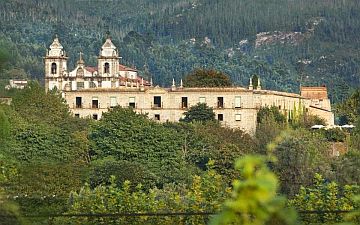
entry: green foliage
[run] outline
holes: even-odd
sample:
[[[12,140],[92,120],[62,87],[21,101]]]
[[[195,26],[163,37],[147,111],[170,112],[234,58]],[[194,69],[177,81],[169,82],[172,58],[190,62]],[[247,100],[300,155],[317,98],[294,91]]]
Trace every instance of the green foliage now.
[[[334,129],[323,130],[324,134],[327,140],[333,142],[344,142],[346,138],[347,135],[346,132],[339,128],[332,128]]]
[[[21,216],[20,214],[18,205],[6,199],[4,199],[4,195],[3,197],[1,192],[0,199],[1,202],[0,209],[1,225],[22,225],[27,224]]]
[[[343,102],[338,104],[335,109],[336,113],[339,118],[339,123],[342,124],[355,124],[358,119],[359,119],[360,115],[360,89],[357,89],[350,97]]]
[[[355,186],[349,186],[339,187],[337,183],[333,182],[329,182],[324,179],[321,175],[315,174],[313,186],[311,187],[301,187],[299,192],[294,198],[289,201],[289,204],[293,206],[298,210],[307,211],[349,211],[353,210],[355,206],[354,199],[354,195],[358,193],[359,188]],[[311,224],[315,223],[320,224],[330,224],[335,222],[339,222],[343,220],[342,214],[332,213],[321,213],[317,214],[307,215],[303,217],[303,221],[307,224]]]
[[[206,70],[208,69],[198,69],[200,68],[196,69],[191,73],[185,77],[184,82],[184,86],[189,87],[223,87],[230,86],[232,85],[231,81],[229,77],[223,73],[212,69]]]
[[[9,54],[6,50],[2,49],[0,49],[0,71],[3,69],[4,65],[8,60],[9,56]]]
[[[21,217],[19,208],[17,204],[8,199],[6,195],[7,195],[6,188],[12,180],[17,178],[18,172],[16,165],[8,158],[0,154],[0,208],[0,212],[1,224],[6,225],[16,225],[25,224],[26,221]]]
[[[154,121],[149,120],[146,115],[138,114],[129,108],[116,107],[109,112],[104,114],[101,120],[93,125],[89,135],[89,137],[93,143],[92,147],[92,154],[94,159],[100,159],[109,156],[113,156],[116,160],[120,160],[140,163],[151,172],[161,179],[161,184],[169,182],[178,182],[186,178],[194,168],[186,162],[182,156],[182,148],[184,140],[176,131]]]
[[[267,145],[280,134],[283,129],[285,129],[286,121],[286,117],[280,113],[280,111],[275,106],[268,108],[269,107],[261,108],[259,111],[257,115],[257,126],[255,136],[258,143],[257,144],[257,153],[266,154],[267,154]]]
[[[58,126],[60,122],[70,117],[70,113],[68,107],[65,103],[60,94],[55,92],[51,92],[45,93],[45,89],[39,83],[33,82],[28,85],[25,89],[20,91],[13,97],[12,104],[13,106],[21,116],[29,121],[34,122],[42,122]]]
[[[114,176],[111,177],[109,186],[101,186],[91,189],[89,185],[85,185],[79,192],[72,192],[70,196],[71,207],[66,213],[84,213],[88,212],[97,213],[156,213],[179,212],[200,212],[217,211],[220,207],[222,201],[227,195],[221,176],[210,169],[201,177],[197,176],[193,176],[190,184],[182,187],[171,186],[167,186],[162,189],[150,189],[144,192],[140,183],[133,191],[130,181],[125,181],[122,186],[117,186]],[[159,216],[155,217],[147,216],[141,216],[137,217],[101,218],[87,217],[56,219],[55,224],[82,224],[86,225],[91,224],[150,224],[206,224],[207,218],[202,216],[179,217]]]
[[[17,176],[9,180],[6,185],[6,194],[15,202],[19,205],[19,208],[22,215],[37,214],[48,214],[56,212],[61,213],[67,209],[67,201],[70,190],[79,189],[82,185],[84,181],[84,171],[86,168],[83,164],[53,163],[47,163],[22,163],[22,165],[18,167],[18,172]],[[31,218],[32,224],[46,224],[47,218]]]
[[[353,211],[349,213],[344,216],[344,220],[348,223],[341,223],[341,225],[355,225],[360,223],[360,195],[357,195],[353,197],[353,200],[356,206],[354,211]]]
[[[263,123],[272,119],[277,123],[282,124],[282,123],[286,123],[286,118],[279,110],[276,106],[273,106],[269,107],[261,107],[257,114],[257,122],[259,123]]]
[[[255,156],[245,156],[236,162],[235,167],[240,171],[241,177],[240,179],[234,180],[231,198],[225,202],[222,212],[212,220],[210,224],[214,225],[221,224],[232,224],[255,225],[260,225],[273,222],[277,224],[296,224],[296,212],[293,210],[286,207],[286,198],[277,195],[278,181],[274,173],[272,173],[266,165],[267,161],[265,157]]]
[[[310,128],[314,125],[326,125],[326,123],[324,119],[317,116],[312,115],[308,113],[304,113],[300,118],[298,122],[297,126],[304,128]]]
[[[23,69],[29,77],[43,79],[43,65],[39,58],[44,56],[45,49],[51,42],[52,35],[58,34],[70,57],[69,68],[73,67],[77,59],[77,54],[81,49],[85,54],[85,61],[90,65],[95,65],[98,52],[105,32],[109,31],[124,57],[123,63],[130,65],[134,64],[144,74],[153,74],[155,83],[162,85],[170,85],[173,77],[178,80],[195,68],[204,67],[223,71],[230,76],[235,84],[246,85],[251,75],[258,74],[267,88],[278,89],[297,92],[300,82],[304,85],[316,85],[324,83],[329,87],[331,98],[334,102],[340,102],[345,99],[349,91],[358,87],[360,63],[358,42],[359,30],[359,22],[357,18],[360,14],[357,0],[337,1],[319,0],[315,6],[311,0],[292,1],[288,0],[273,0],[264,2],[245,0],[206,1],[202,0],[193,1],[187,0],[135,0],[105,2],[99,1],[84,5],[82,1],[63,0],[59,1],[32,0],[27,2],[11,1],[0,1],[1,17],[0,47],[7,47],[10,57],[5,70]],[[256,45],[256,34],[263,32],[278,33],[274,31],[283,32],[290,37],[296,31],[299,38],[282,41],[274,41],[262,46]],[[311,62],[299,68],[299,63],[302,59]]]
[[[179,121],[190,123],[191,122],[215,122],[215,114],[212,108],[206,105],[208,104],[205,103],[198,103],[197,105],[193,106],[190,107],[188,111],[184,113],[185,117]]]
[[[336,180],[341,184],[360,184],[360,178],[358,174],[360,174],[360,151],[358,150],[349,150],[344,154],[339,157],[334,163],[334,168],[336,172]]]
[[[4,112],[1,108],[1,104],[0,106],[0,145],[3,146],[4,144],[5,139],[7,139],[10,135],[10,124],[8,119]]]
[[[241,130],[226,128],[217,123],[207,123],[203,124],[199,123],[193,123],[194,130],[192,135],[193,139],[198,138],[198,140],[194,140],[198,143],[204,143],[203,146],[196,148],[189,152],[189,159],[193,162],[200,166],[200,168],[204,168],[209,159],[213,159],[215,161],[214,168],[219,174],[223,175],[223,179],[229,184],[239,175],[233,166],[236,159],[243,155],[253,153],[257,147],[255,141],[252,137]]]
[[[281,183],[281,191],[289,196],[293,196],[299,189],[300,185],[306,186],[311,184],[315,172],[323,174],[327,177],[332,176],[330,162],[329,144],[321,134],[315,133],[302,129],[292,130],[286,131],[283,135],[278,138],[277,143],[273,143],[268,146],[270,153],[275,155],[279,161],[273,165],[273,169],[280,179]]]
[[[122,161],[120,160],[118,161],[113,158],[103,158],[105,159],[93,161],[91,164],[91,169],[89,173],[89,183],[91,188],[95,188],[101,184],[105,185],[109,185],[108,181],[110,176],[114,176],[116,178],[116,182],[117,186],[121,186],[125,181],[130,181],[131,184],[136,185],[140,183],[143,185],[144,189],[149,189],[154,187],[158,182],[159,178],[150,172],[145,169],[141,164],[136,162]]]

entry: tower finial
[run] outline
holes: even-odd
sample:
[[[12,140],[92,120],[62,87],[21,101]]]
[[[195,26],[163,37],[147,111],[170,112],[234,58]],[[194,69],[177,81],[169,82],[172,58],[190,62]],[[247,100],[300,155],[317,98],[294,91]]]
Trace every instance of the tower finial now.
[[[261,90],[261,88],[260,77],[258,77],[258,81],[257,90]]]
[[[183,80],[181,78],[180,83],[180,88],[183,88]]]
[[[172,82],[171,90],[176,90],[176,86],[174,78],[173,77]]]
[[[79,59],[77,63],[79,65],[83,65],[84,63],[84,61],[82,57],[83,54],[80,50],[79,55]]]
[[[151,76],[150,82],[150,86],[153,87],[153,80]]]
[[[252,79],[254,77],[250,77],[249,84],[249,90],[253,90],[253,86]]]

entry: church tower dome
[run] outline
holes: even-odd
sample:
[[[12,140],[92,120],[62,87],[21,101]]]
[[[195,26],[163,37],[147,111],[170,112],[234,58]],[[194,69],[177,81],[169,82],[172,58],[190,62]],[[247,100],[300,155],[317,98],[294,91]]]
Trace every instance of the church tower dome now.
[[[114,77],[118,75],[119,71],[119,59],[120,59],[118,51],[116,47],[112,42],[110,37],[108,37],[105,42],[101,47],[98,59],[98,71],[100,76],[105,77]]]
[[[56,36],[53,41],[46,53],[46,56],[44,57],[45,65],[45,85],[47,90],[51,90],[55,88],[62,90],[62,80],[65,73],[67,73],[67,60],[68,58],[57,36]]]

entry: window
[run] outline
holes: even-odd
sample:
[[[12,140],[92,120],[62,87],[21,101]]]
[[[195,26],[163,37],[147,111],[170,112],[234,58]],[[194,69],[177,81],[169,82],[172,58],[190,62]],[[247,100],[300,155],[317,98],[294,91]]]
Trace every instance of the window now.
[[[186,97],[182,97],[181,106],[181,108],[188,108],[188,98]]]
[[[241,108],[241,97],[240,96],[236,96],[235,99],[235,106],[233,107],[237,108]]]
[[[206,103],[206,98],[204,97],[200,97],[199,99],[199,103]]]
[[[99,104],[98,99],[97,97],[93,97],[92,102],[92,108],[99,108]]]
[[[80,90],[84,88],[84,82],[77,82],[77,90]]]
[[[160,121],[160,114],[155,114],[154,118],[156,118],[154,119]]]
[[[222,97],[218,97],[217,100],[217,108],[224,108],[224,98]]]
[[[94,120],[98,120],[98,115],[97,114],[93,114],[93,118]]]
[[[79,114],[75,114],[75,117],[78,118],[81,116]]]
[[[117,101],[116,97],[110,97],[110,108],[112,108],[116,106],[117,105]]]
[[[136,107],[135,98],[136,97],[129,97],[129,107],[135,108]]]
[[[154,96],[154,107],[157,108],[161,108],[162,107],[161,100],[161,96]]]
[[[89,88],[96,88],[96,84],[92,81],[90,81],[89,84]]]
[[[110,66],[108,62],[107,61],[104,65],[104,73],[110,73]]]
[[[57,72],[57,64],[56,63],[52,63],[51,66],[51,74],[56,74]]]
[[[224,119],[223,114],[218,114],[218,121],[223,121]]]
[[[241,121],[241,114],[236,114],[235,117],[235,121]]]
[[[82,108],[82,97],[76,97],[76,108]]]

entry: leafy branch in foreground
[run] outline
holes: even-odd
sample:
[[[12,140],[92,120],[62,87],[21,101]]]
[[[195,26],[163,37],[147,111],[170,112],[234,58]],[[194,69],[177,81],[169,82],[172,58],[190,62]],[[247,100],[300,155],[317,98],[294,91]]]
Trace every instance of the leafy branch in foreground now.
[[[279,187],[278,180],[274,173],[270,171],[266,164],[267,160],[265,157],[248,155],[242,158],[237,161],[235,167],[240,171],[241,177],[233,182],[233,189],[231,198],[226,201],[224,205],[223,211],[212,220],[211,225],[239,224],[246,225],[262,225],[266,223],[273,224],[296,224],[297,220],[297,216],[294,209],[286,207],[286,198],[282,196],[277,195],[278,185]]]

